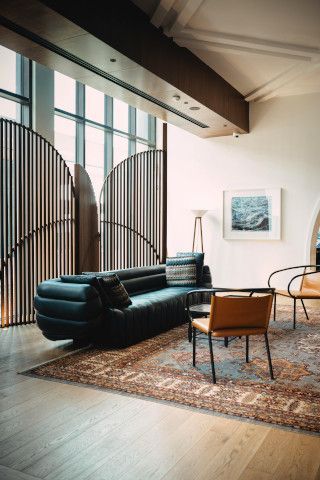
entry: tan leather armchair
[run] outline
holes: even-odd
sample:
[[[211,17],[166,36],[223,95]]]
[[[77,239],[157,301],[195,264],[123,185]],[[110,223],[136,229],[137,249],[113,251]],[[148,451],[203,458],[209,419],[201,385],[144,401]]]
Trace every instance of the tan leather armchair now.
[[[300,300],[304,310],[307,320],[309,317],[303,300],[308,299],[316,299],[320,300],[320,265],[303,265],[301,266],[290,267],[273,272],[269,277],[268,282],[269,287],[271,287],[271,278],[278,273],[296,269],[303,269],[303,273],[292,277],[289,282],[286,290],[276,289],[274,297],[274,320],[276,320],[276,301],[277,295],[293,298],[293,328],[296,329],[296,304],[297,300]],[[300,289],[294,290],[292,287],[293,282],[301,277]],[[308,269],[313,269],[312,271],[308,271]]]
[[[196,338],[198,333],[203,333],[208,335],[213,383],[216,383],[216,379],[214,361],[212,341],[212,337],[228,337],[235,336],[237,337],[246,336],[246,362],[249,362],[249,336],[254,335],[264,335],[267,353],[270,375],[271,379],[274,379],[271,357],[267,332],[268,328],[273,298],[273,289],[262,289],[250,290],[250,296],[239,296],[234,294],[227,296],[221,296],[222,288],[217,291],[213,291],[210,314],[210,318],[200,318],[192,320],[193,348],[193,366],[196,366]],[[248,292],[248,288],[244,290],[235,290],[239,293],[244,291]],[[257,296],[252,295],[257,292],[263,295]],[[230,292],[230,290],[225,291]]]

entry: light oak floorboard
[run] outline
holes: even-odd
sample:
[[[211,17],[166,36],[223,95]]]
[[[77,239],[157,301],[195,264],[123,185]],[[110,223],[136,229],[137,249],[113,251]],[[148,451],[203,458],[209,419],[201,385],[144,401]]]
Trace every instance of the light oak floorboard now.
[[[320,436],[312,435],[201,412],[194,409],[181,408],[170,404],[155,402],[105,391],[19,375],[15,373],[73,351],[70,342],[50,342],[43,337],[35,325],[10,328],[0,332],[0,480],[86,480],[127,480],[131,479],[148,480],[208,479],[239,480],[320,480]]]

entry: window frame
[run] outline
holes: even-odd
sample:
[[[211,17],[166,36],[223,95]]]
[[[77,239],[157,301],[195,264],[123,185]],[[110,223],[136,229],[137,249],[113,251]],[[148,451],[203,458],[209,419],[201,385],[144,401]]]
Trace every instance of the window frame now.
[[[32,61],[29,59],[11,50],[16,56],[16,73],[15,71],[16,79],[17,91],[21,93],[14,92],[0,88],[0,98],[15,102],[15,104],[20,105],[20,114],[16,121],[27,127],[32,127],[32,118],[31,114],[32,98]]]
[[[54,114],[60,116],[76,121],[76,148],[75,163],[81,165],[86,169],[85,146],[85,125],[103,130],[105,136],[104,149],[104,177],[106,177],[113,168],[113,135],[125,136],[128,140],[128,157],[136,153],[136,146],[137,142],[146,145],[146,150],[152,149],[156,149],[156,118],[148,113],[148,138],[143,138],[136,135],[136,122],[137,112],[135,107],[128,105],[128,123],[129,127],[127,132],[114,128],[113,123],[113,98],[104,93],[104,123],[98,122],[86,117],[85,107],[86,101],[86,86],[76,80],[76,113],[69,112],[54,106]]]

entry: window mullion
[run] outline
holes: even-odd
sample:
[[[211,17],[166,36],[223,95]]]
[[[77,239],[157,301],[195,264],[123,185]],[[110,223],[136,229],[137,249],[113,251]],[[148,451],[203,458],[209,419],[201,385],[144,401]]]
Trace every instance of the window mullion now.
[[[129,130],[129,134],[135,136],[136,136],[136,110],[133,106],[129,106],[129,113],[128,111],[129,117],[129,125],[128,123]],[[136,140],[129,137],[129,156],[135,154],[136,152]]]
[[[76,163],[81,164],[85,169],[85,86],[77,81],[76,86],[76,114],[79,118],[76,122]]]
[[[105,130],[104,135],[104,176],[106,177],[112,169],[113,163],[113,135],[112,131]],[[104,121],[106,126],[112,129],[113,125],[113,101],[112,97],[105,95],[104,100]]]

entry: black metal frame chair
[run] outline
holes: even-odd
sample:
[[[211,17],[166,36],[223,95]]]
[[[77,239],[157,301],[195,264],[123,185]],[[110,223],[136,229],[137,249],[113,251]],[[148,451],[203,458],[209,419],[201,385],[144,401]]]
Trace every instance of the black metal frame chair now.
[[[255,288],[235,289],[217,288],[219,287],[211,289],[202,289],[201,288],[201,292],[205,292],[212,293],[213,297],[217,293],[227,293],[231,292],[238,293],[248,293],[250,298],[255,293],[266,294],[270,294],[274,295],[275,289],[271,287],[267,288]],[[193,347],[193,367],[196,363],[196,328],[192,327],[192,317],[189,310],[190,306],[190,297],[200,290],[194,290],[187,293],[186,306],[188,315],[189,323],[189,329],[191,328],[192,333]],[[208,332],[208,337],[213,383],[216,384],[216,378],[213,353],[212,338],[211,332]],[[271,357],[267,332],[264,334],[267,353],[270,377],[274,381],[274,376]],[[249,363],[249,335],[246,335],[246,362]],[[243,295],[236,295],[232,294],[227,296],[239,297]],[[198,335],[201,335],[203,333],[199,331]]]
[[[288,284],[287,289],[288,295],[287,296],[293,298],[293,328],[296,329],[296,301],[300,299],[307,319],[309,319],[307,311],[304,303],[303,298],[297,296],[292,293],[291,287],[292,283],[298,278],[302,278],[308,275],[319,274],[320,265],[299,265],[301,266],[288,267],[283,269],[277,270],[271,273],[268,279],[268,285],[271,289],[275,287],[271,287],[271,278],[276,274],[291,270],[304,268],[304,273],[296,275],[291,278]],[[283,294],[277,292],[277,289],[275,289],[274,296],[274,322],[276,319],[276,296]],[[314,268],[317,270],[310,272],[306,272],[306,268]],[[319,300],[320,298],[320,292],[319,294]]]

